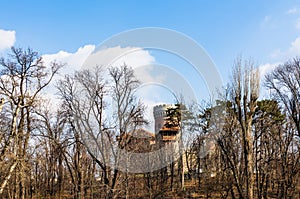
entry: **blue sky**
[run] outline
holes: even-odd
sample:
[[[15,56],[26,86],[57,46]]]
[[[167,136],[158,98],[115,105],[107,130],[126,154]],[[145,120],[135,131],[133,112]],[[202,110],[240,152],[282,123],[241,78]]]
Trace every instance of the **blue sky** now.
[[[130,29],[148,27],[159,27],[166,28],[181,32],[198,42],[206,51],[215,63],[224,81],[228,81],[232,64],[235,58],[240,55],[246,58],[251,57],[260,66],[266,70],[270,69],[275,65],[300,54],[300,0],[281,1],[277,0],[259,0],[247,1],[229,0],[225,1],[207,0],[192,0],[188,1],[164,0],[140,1],[136,0],[120,1],[98,1],[94,0],[80,1],[63,1],[55,0],[37,1],[33,0],[25,1],[9,0],[11,1],[1,1],[0,22],[0,30],[13,32],[15,38],[5,37],[0,38],[0,51],[4,52],[9,46],[14,45],[21,47],[30,47],[38,51],[42,55],[54,58],[68,56],[65,60],[70,61],[70,56],[77,56],[79,49],[86,49],[87,45],[96,46],[111,36]],[[177,59],[171,60],[162,54],[154,52],[155,61],[165,64],[173,64]]]
[[[86,44],[97,44],[112,35],[130,29],[144,27],[161,27],[173,29],[188,35],[204,46],[211,55],[219,60],[220,54],[231,59],[241,52],[262,59],[277,48],[288,48],[290,43],[300,34],[299,29],[295,30],[294,24],[300,15],[299,11],[290,16],[285,13],[292,9],[300,9],[300,1],[263,1],[259,0],[253,1],[214,1],[209,0],[185,1],[168,0],[162,1],[81,1],[60,1],[56,0],[40,1],[20,1],[12,0],[10,1],[1,1],[0,23],[1,29],[15,30],[17,34],[17,45],[24,46],[29,46],[43,53],[54,53],[62,49],[69,52],[75,52],[77,48]],[[266,16],[270,18],[268,24],[263,24]],[[227,60],[223,58],[219,61]]]

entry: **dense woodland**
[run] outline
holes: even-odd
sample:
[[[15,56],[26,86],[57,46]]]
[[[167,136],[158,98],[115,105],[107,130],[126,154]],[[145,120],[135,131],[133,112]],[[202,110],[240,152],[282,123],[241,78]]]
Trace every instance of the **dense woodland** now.
[[[139,87],[139,82],[132,69],[128,66],[96,67],[70,74],[53,82],[63,64],[55,62],[45,66],[42,58],[32,49],[12,48],[10,54],[0,60],[0,198],[72,198],[76,199],[91,198],[273,198],[300,198],[300,87],[300,59],[294,58],[277,67],[260,81],[260,76],[251,60],[238,59],[233,63],[231,81],[220,93],[219,100],[211,105],[190,104],[180,112],[180,129],[183,141],[182,155],[166,167],[141,173],[133,173],[121,167],[120,161],[122,157],[119,149],[132,150],[140,152],[151,150],[138,142],[134,145],[127,146],[132,139],[126,134],[149,124],[144,117],[146,106],[135,95],[135,89]],[[56,104],[44,96],[49,83],[55,83],[60,103]],[[259,88],[267,90],[271,94],[269,99],[259,99]],[[182,170],[185,161],[187,171]],[[181,104],[185,102],[175,102]]]

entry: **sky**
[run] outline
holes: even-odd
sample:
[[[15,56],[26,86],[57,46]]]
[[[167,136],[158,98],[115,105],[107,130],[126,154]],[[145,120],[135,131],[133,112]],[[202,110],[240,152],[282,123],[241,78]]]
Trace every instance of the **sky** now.
[[[300,0],[258,0],[248,1],[228,0],[224,1],[210,0],[192,0],[188,1],[170,0],[164,0],[140,1],[136,0],[118,1],[101,1],[91,0],[83,1],[75,0],[69,1],[51,0],[39,1],[33,0],[23,1],[11,0],[0,2],[0,55],[5,56],[11,46],[21,47],[25,48],[30,47],[39,52],[48,63],[54,60],[58,60],[68,64],[61,70],[65,73],[80,69],[90,55],[105,41],[125,31],[139,28],[152,27],[163,28],[175,31],[191,39],[201,46],[214,63],[224,83],[228,82],[234,61],[239,56],[252,59],[263,75],[279,64],[300,55]],[[172,84],[163,73],[158,74],[157,66],[161,66],[182,76],[196,93],[197,100],[206,96],[205,77],[196,74],[185,60],[168,52],[160,51],[156,49],[144,49],[139,46],[114,46],[100,52],[102,58],[112,54],[116,54],[130,50],[136,51],[119,59],[116,63],[124,62],[134,67],[145,66],[142,75],[144,79],[149,79],[170,85]],[[172,95],[164,96],[164,87],[152,85],[152,87],[140,91],[150,105],[163,101]]]

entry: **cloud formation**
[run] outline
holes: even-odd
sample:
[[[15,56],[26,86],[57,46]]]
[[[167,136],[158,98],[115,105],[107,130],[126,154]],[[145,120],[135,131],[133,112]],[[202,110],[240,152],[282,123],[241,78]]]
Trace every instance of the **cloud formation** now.
[[[269,73],[273,70],[278,66],[282,64],[288,60],[293,58],[295,57],[299,57],[300,55],[300,36],[298,36],[290,45],[287,50],[283,50],[279,49],[275,50],[271,55],[271,59],[272,58],[277,61],[269,63],[264,64],[259,66],[260,75],[261,83],[264,83],[265,75]],[[267,91],[263,88],[263,84],[262,84],[261,95],[262,97],[266,97],[269,95]]]
[[[297,8],[292,8],[290,9],[285,13],[289,15],[294,14],[297,12]]]
[[[72,74],[76,71],[83,69],[88,69],[97,66],[109,67],[112,66],[120,66],[125,63],[129,66],[133,68],[137,68],[143,66],[149,66],[156,60],[148,51],[141,48],[133,47],[125,47],[123,48],[119,46],[99,50],[95,51],[95,45],[86,45],[81,47],[74,53],[68,52],[62,50],[56,53],[52,54],[48,54],[42,55],[44,62],[47,66],[52,62],[56,62],[65,64],[63,68],[59,72],[60,75],[55,77],[47,92],[48,97],[55,98],[56,89],[54,85],[57,80],[61,78],[67,74]],[[142,77],[138,78],[150,79],[154,81],[156,77],[150,76],[152,75],[145,70]]]
[[[16,32],[12,30],[6,30],[0,29],[0,51],[4,50],[13,46],[16,40]]]
[[[48,54],[42,55],[44,61],[46,65],[48,65],[52,62],[54,61],[65,64],[65,65],[60,72],[60,73],[65,74],[72,73],[76,70],[79,70],[82,65],[89,55],[94,51],[95,47],[95,45],[85,45],[85,46],[78,48],[78,50],[74,53],[67,52],[62,50],[57,53],[53,54]]]
[[[97,66],[108,66],[106,67],[115,66],[120,66],[125,64],[133,68],[140,67],[138,66],[148,65],[154,62],[155,58],[146,50],[138,47],[124,47],[117,46],[113,47],[102,49],[97,50],[90,55],[84,62],[82,67],[84,68],[88,68]]]
[[[262,27],[260,28],[265,28],[271,26],[273,18],[271,17],[273,16],[268,15],[266,16],[265,16],[261,22],[260,26]]]
[[[287,61],[285,60],[290,59],[297,56],[300,56],[300,36],[298,36],[292,43],[291,41],[290,47],[286,50],[284,50],[278,49],[271,54],[271,57],[277,59],[281,61]]]
[[[277,66],[281,64],[282,63],[279,62],[275,63],[267,63],[259,66],[260,77],[263,83],[265,75],[274,70],[276,67]]]
[[[269,98],[270,96],[269,91],[264,87],[265,83],[265,76],[269,73],[273,71],[278,65],[283,64],[280,62],[276,62],[278,63],[268,63],[261,65],[258,67],[260,75],[260,94],[259,94],[261,99]]]
[[[296,22],[296,29],[300,29],[300,18],[298,18]]]

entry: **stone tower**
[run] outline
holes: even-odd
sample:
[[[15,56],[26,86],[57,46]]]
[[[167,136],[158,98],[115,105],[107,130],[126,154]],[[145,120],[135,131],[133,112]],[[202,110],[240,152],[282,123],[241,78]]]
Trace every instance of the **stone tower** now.
[[[162,127],[164,126],[165,122],[166,112],[168,109],[169,108],[175,108],[176,106],[172,104],[160,104],[162,105],[158,105],[153,107],[153,111],[155,127],[155,133],[157,134]]]

